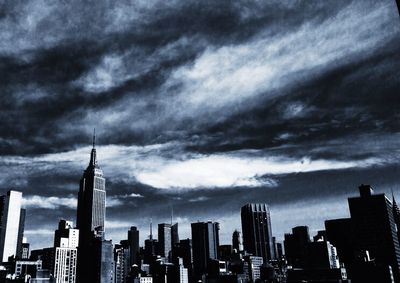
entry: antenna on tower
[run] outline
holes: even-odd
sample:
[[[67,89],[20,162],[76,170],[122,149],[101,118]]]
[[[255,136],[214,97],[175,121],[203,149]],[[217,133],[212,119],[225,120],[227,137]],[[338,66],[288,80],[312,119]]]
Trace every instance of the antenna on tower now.
[[[93,130],[93,148],[95,148],[96,139],[96,135],[95,128]]]
[[[150,236],[149,237],[151,241],[153,239],[152,230],[152,218],[150,218]]]

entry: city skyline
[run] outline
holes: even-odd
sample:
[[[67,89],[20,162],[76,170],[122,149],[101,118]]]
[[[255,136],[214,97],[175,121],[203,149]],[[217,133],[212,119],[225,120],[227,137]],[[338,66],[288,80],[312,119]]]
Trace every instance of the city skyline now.
[[[25,235],[34,249],[48,247],[60,219],[75,220],[79,181],[91,150],[91,132],[94,127],[97,132],[97,155],[107,182],[107,215],[105,222],[107,237],[117,244],[132,225],[140,230],[140,244],[147,237],[149,224],[169,223],[172,209],[182,240],[190,236],[190,223],[209,220],[220,223],[220,244],[230,243],[234,229],[241,231],[240,208],[247,203],[266,203],[270,207],[272,231],[279,241],[294,226],[309,225],[311,235],[323,227],[325,220],[349,216],[346,199],[357,194],[357,187],[363,183],[371,184],[377,193],[399,194],[399,101],[398,96],[400,71],[400,23],[395,1],[333,1],[329,3],[284,1],[264,3],[203,2],[198,3],[139,1],[134,5],[123,3],[90,5],[77,2],[67,9],[61,4],[46,5],[37,0],[26,3],[3,4],[5,18],[0,16],[0,52],[3,64],[0,68],[2,93],[0,131],[0,194],[12,189],[23,192],[23,205],[26,209]],[[57,16],[61,14],[69,20],[67,24]]]

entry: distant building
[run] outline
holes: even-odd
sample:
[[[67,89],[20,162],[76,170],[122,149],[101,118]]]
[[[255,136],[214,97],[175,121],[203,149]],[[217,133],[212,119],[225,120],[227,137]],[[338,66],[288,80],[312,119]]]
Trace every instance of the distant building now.
[[[270,214],[268,206],[265,204],[256,204],[247,204],[241,208],[241,216],[243,239],[244,250],[256,256],[261,256],[265,261],[275,259],[273,239],[272,238],[272,231]]]
[[[249,280],[250,278],[250,282],[257,282],[255,281],[261,278],[261,266],[263,265],[264,261],[262,257],[256,256],[245,256],[244,259],[244,273],[249,275],[248,276]]]
[[[158,234],[159,250],[159,254],[167,259],[172,248],[171,226],[173,226],[171,224],[163,223],[162,224],[158,224]]]
[[[395,281],[400,283],[400,250],[395,219],[393,213],[393,207],[391,201],[383,194],[373,194],[372,186],[366,185],[359,186],[360,197],[353,197],[348,199],[352,225],[354,231],[355,245],[358,250],[363,251],[368,251],[371,258],[373,258],[376,264],[385,265],[389,265],[392,269]]]
[[[232,245],[233,249],[234,249],[238,252],[242,250],[241,235],[239,231],[235,230],[232,235]]]
[[[55,251],[54,274],[54,281],[57,283],[75,283],[77,274],[77,249],[79,242],[79,230],[73,228],[73,221],[60,220],[58,229],[55,231],[54,244]]]
[[[22,192],[11,190],[5,195],[0,197],[0,261],[7,262],[9,257],[13,256],[16,257],[20,256],[21,252],[25,215],[25,210],[21,209],[22,201]]]
[[[192,239],[193,259],[194,275],[197,281],[200,277],[207,272],[208,263],[210,259],[218,259],[219,233],[219,223],[208,221],[210,222],[199,222],[191,224]]]
[[[77,275],[77,283],[95,282],[102,283],[109,283],[114,281],[114,274],[113,249],[111,241],[106,241],[104,237],[104,228],[106,209],[106,194],[105,179],[101,170],[97,162],[95,143],[95,136],[93,136],[93,147],[91,151],[89,164],[84,172],[80,182],[80,187],[78,197],[77,220],[77,227],[79,231],[78,262]]]
[[[321,240],[323,241],[319,241],[308,243],[307,247],[306,258],[306,269],[331,269],[340,268],[339,259],[336,249],[329,241],[325,241]]]
[[[127,277],[129,273],[130,269],[130,254],[131,256],[129,242],[127,241],[121,241],[121,244],[116,244],[114,248],[114,253],[115,279],[115,283],[126,283]]]
[[[137,227],[132,226],[128,232],[128,241],[130,256],[130,261],[129,265],[131,266],[135,264],[138,265],[139,263],[139,231],[137,228]]]
[[[293,228],[291,234],[285,234],[284,246],[285,248],[285,253],[288,264],[296,268],[303,268],[305,267],[307,251],[307,246],[310,242],[309,230],[307,226],[298,226]]]

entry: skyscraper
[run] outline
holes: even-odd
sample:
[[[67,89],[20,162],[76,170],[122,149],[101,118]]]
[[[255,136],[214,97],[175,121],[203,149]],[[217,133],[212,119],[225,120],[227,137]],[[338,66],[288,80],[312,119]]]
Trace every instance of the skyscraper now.
[[[233,249],[235,249],[238,253],[241,249],[241,240],[240,238],[241,236],[239,231],[235,230],[232,235],[232,245]]]
[[[307,247],[310,242],[309,229],[307,226],[297,226],[292,229],[292,234],[285,234],[285,242],[284,240],[285,253],[288,263],[294,267],[299,268],[304,268],[306,263]]]
[[[106,200],[105,179],[102,171],[98,165],[96,157],[95,138],[95,134],[93,137],[93,146],[91,151],[89,164],[84,172],[80,182],[80,187],[78,197],[77,222],[77,227],[79,231],[78,262],[78,267],[77,282],[81,283],[92,282],[112,282],[113,278],[113,250],[111,241],[106,241],[104,237],[104,227],[106,208]]]
[[[361,251],[368,251],[371,258],[374,258],[376,264],[381,265],[390,265],[396,282],[400,282],[400,251],[399,242],[396,229],[396,225],[393,213],[393,209],[391,201],[383,194],[373,194],[372,186],[366,185],[359,186],[360,197],[349,198],[348,200],[356,248]]]
[[[129,267],[135,264],[138,265],[139,263],[139,231],[137,228],[137,227],[132,226],[128,232],[128,241],[130,257]]]
[[[55,232],[54,242],[55,254],[54,270],[53,274],[56,283],[76,283],[77,256],[77,249],[79,241],[79,230],[73,228],[73,223],[70,221],[60,220],[58,229]]]
[[[0,260],[3,262],[7,262],[9,257],[18,255],[18,248],[22,247],[23,230],[25,217],[24,216],[25,214],[23,209],[21,209],[22,201],[22,192],[11,190],[5,195],[0,197]]]
[[[80,181],[80,188],[78,196],[77,226],[80,232],[80,245],[85,246],[91,241],[93,234],[98,232],[100,233],[104,232],[104,227],[106,207],[106,202],[105,179],[102,171],[98,165],[96,157],[95,136],[93,138],[93,147],[91,151],[89,164]]]
[[[158,234],[159,248],[159,252],[161,256],[168,258],[169,253],[171,250],[172,239],[171,234],[171,224],[163,223],[159,224],[158,225]]]
[[[208,222],[199,222],[191,224],[192,236],[193,265],[194,271],[194,275],[198,280],[202,275],[206,273],[208,265],[210,259],[218,259],[219,233],[219,223],[210,221]]]
[[[275,258],[271,224],[270,214],[268,206],[265,204],[247,204],[241,208],[241,215],[244,250],[256,256],[260,256],[266,261]]]

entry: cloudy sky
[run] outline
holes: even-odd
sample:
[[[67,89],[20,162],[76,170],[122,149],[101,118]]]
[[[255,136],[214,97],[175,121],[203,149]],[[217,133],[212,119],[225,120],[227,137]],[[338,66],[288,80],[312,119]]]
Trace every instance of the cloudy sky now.
[[[93,128],[96,128],[98,158],[107,180],[107,237],[116,242],[126,237],[126,231],[133,224],[140,228],[142,241],[147,237],[150,217],[154,224],[169,221],[172,207],[175,221],[179,221],[181,238],[190,237],[190,222],[211,220],[221,222],[221,243],[229,243],[233,230],[240,227],[239,207],[249,202],[264,202],[270,205],[274,235],[279,239],[295,225],[309,225],[312,232],[323,228],[323,220],[348,216],[347,197],[357,195],[358,184],[369,183],[379,192],[389,193],[391,189],[400,197],[400,111],[400,19],[394,0],[301,1],[297,0],[239,1],[79,1],[34,0],[30,1],[2,1],[0,5],[0,193],[12,188],[23,191],[27,217],[25,234],[34,249],[52,245],[53,232],[60,218],[75,220],[79,180],[89,161]]]

